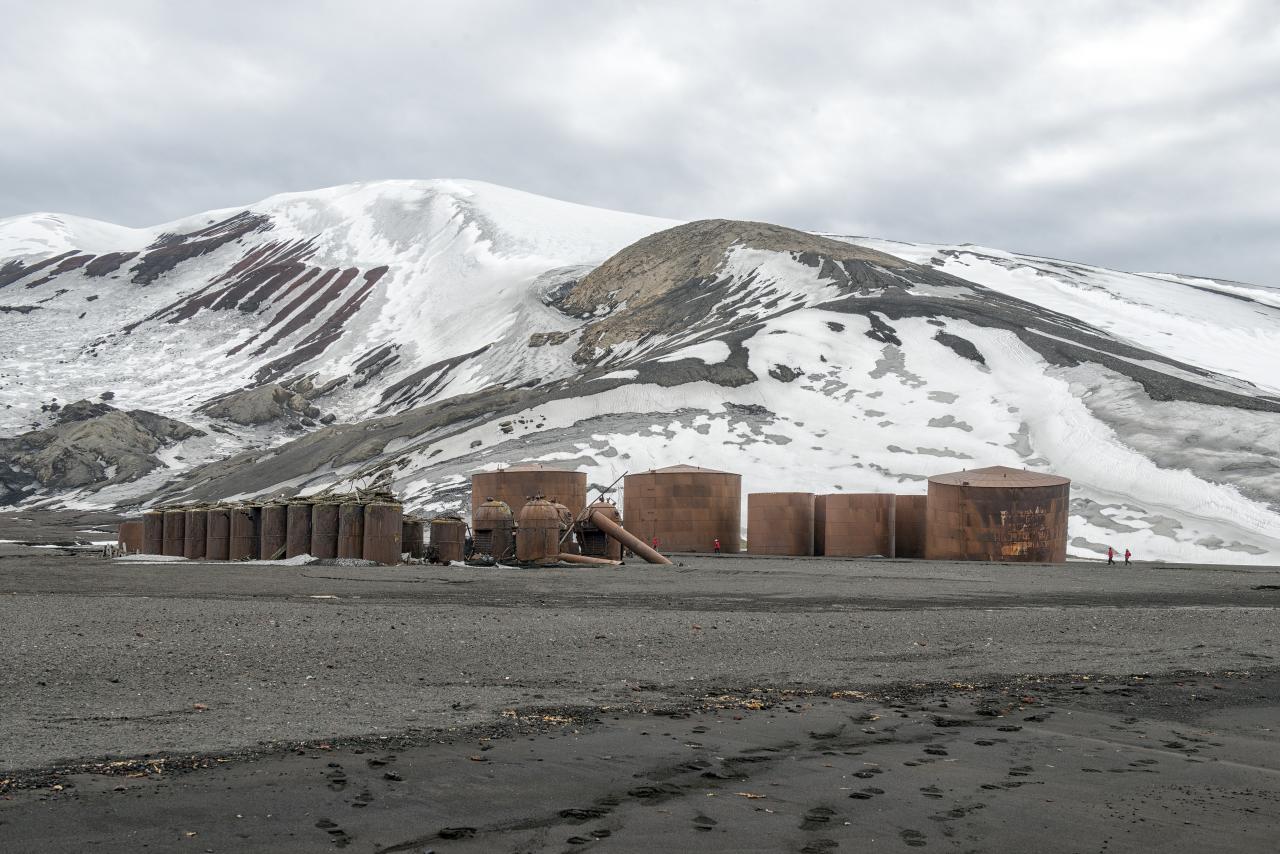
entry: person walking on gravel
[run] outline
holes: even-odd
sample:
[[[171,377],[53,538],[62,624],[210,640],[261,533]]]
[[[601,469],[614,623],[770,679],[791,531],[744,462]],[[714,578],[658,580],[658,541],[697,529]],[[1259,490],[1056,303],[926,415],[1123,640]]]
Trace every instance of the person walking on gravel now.
[[[1107,550],[1107,565],[1115,565],[1114,556],[1115,556],[1115,552],[1113,548],[1109,546]]]
[[[1124,554],[1124,566],[1131,566],[1131,551],[1126,547]]]
[[[721,543],[718,537],[713,540],[713,549],[715,554],[717,555],[721,554]]]

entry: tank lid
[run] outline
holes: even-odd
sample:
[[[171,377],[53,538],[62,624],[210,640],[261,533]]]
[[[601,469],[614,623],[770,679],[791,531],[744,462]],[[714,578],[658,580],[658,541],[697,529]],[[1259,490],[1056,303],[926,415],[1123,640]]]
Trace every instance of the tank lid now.
[[[1003,466],[988,467],[936,475],[928,478],[929,482],[945,485],[959,485],[996,488],[1005,487],[1042,487],[1070,485],[1070,479],[1047,473],[1030,471]]]
[[[701,473],[721,475],[731,475],[740,476],[735,473],[711,469],[688,465],[681,464],[640,472],[639,474],[693,473]]]
[[[518,463],[501,468],[482,471],[476,473],[481,474],[489,474],[505,472],[522,471],[538,471],[572,473],[578,473],[576,469],[540,463]]]

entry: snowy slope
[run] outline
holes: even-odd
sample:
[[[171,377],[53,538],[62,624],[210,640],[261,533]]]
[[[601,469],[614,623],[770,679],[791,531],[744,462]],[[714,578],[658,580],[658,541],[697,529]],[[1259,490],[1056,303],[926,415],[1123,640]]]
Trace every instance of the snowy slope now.
[[[213,212],[152,229],[122,229],[68,217],[38,215],[0,222],[0,308],[8,335],[0,351],[0,427],[8,435],[55,418],[40,406],[113,392],[118,407],[147,409],[192,424],[207,433],[161,451],[165,467],[131,483],[26,498],[89,507],[173,498],[211,498],[319,490],[337,481],[388,480],[419,510],[462,506],[472,470],[534,458],[577,466],[603,486],[625,471],[686,462],[743,472],[746,490],[922,492],[928,474],[996,464],[1054,471],[1074,480],[1070,553],[1089,557],[1111,545],[1131,547],[1142,558],[1262,563],[1280,560],[1280,291],[1175,275],[1139,275],[985,249],[807,235],[767,224],[708,221],[689,225],[578,206],[471,181],[389,181],[277,196],[246,208]],[[302,401],[284,416],[241,424],[209,401],[278,384]]]

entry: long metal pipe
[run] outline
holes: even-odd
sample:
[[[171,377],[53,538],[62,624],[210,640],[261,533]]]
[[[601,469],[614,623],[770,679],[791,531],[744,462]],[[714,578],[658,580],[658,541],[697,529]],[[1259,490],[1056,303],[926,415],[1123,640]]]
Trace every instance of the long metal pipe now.
[[[566,563],[589,565],[596,565],[619,566],[623,562],[607,559],[575,554],[565,553],[561,552],[558,556],[559,560]]]
[[[590,517],[592,522],[601,530],[621,543],[631,551],[651,564],[672,565],[670,560],[623,528],[601,511],[593,511]]]

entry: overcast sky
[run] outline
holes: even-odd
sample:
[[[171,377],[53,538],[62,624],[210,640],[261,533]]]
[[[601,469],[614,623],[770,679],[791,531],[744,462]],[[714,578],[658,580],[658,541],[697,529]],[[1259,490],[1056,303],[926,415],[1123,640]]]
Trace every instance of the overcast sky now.
[[[1280,2],[1253,2],[804,2],[315,2],[80,2],[0,0],[0,217],[41,210],[71,212],[130,225],[154,224],[203,210],[249,203],[278,192],[380,178],[473,177],[577,202],[676,218],[745,217],[810,229],[924,241],[976,243],[1138,270],[1170,270],[1280,285]]]

